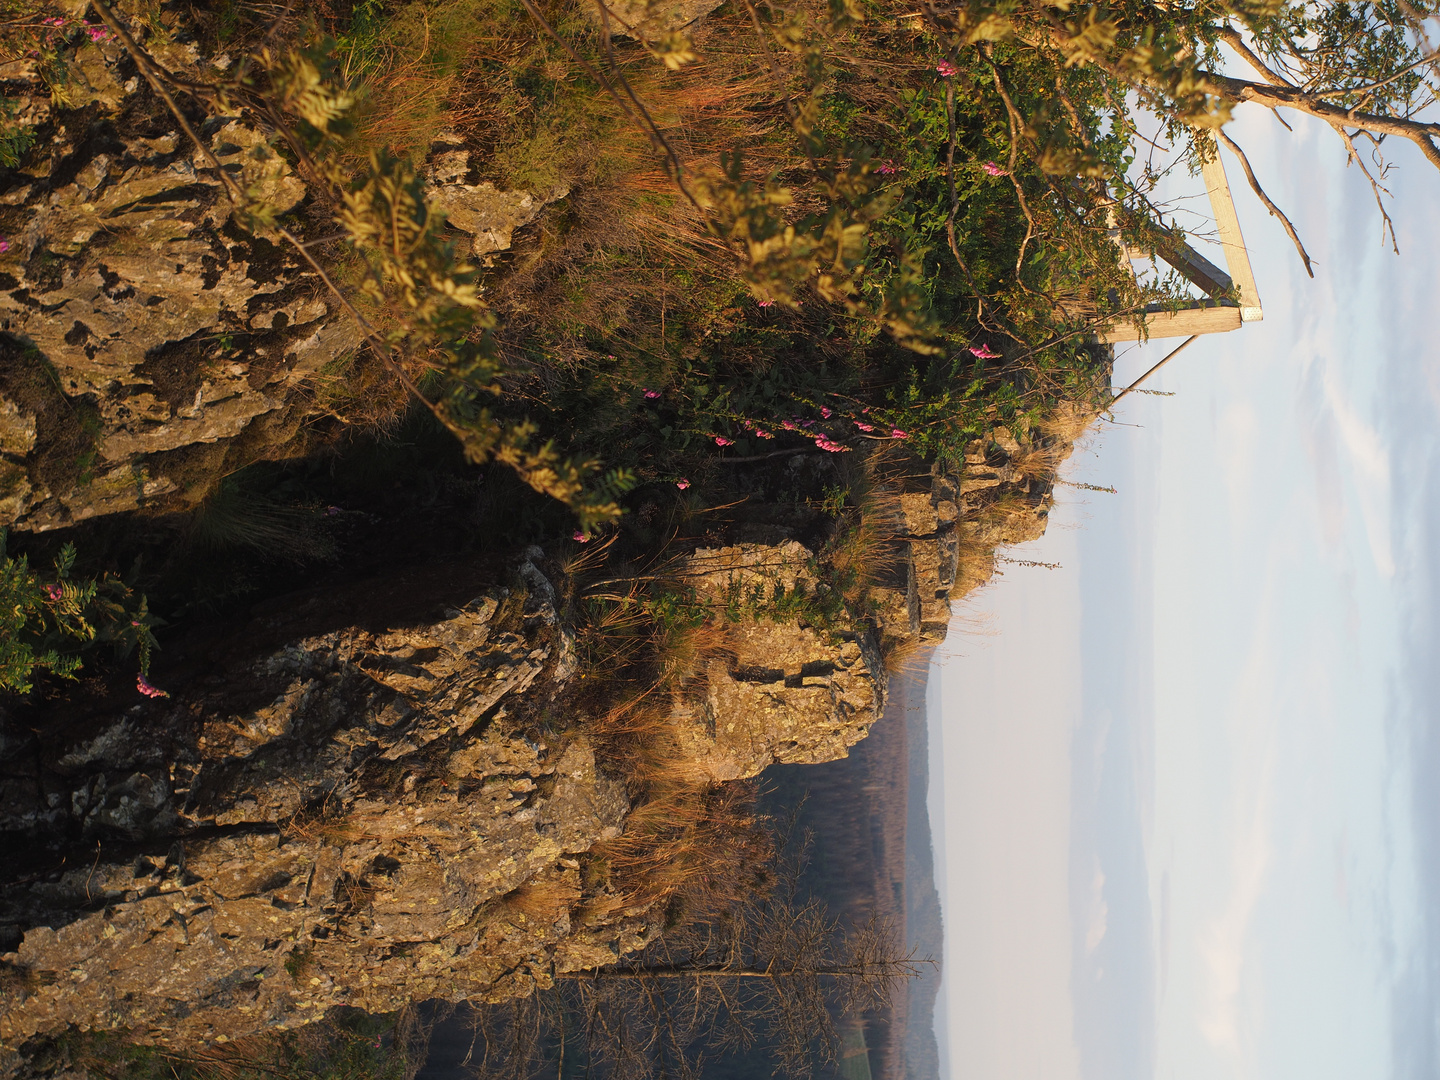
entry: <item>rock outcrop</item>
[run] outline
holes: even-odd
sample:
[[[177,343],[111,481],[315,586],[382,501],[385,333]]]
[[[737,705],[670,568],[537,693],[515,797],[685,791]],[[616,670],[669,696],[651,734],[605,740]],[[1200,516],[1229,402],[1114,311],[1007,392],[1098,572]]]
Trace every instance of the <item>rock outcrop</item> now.
[[[724,657],[707,662],[703,704],[679,709],[674,716],[678,738],[698,767],[718,781],[753,776],[775,762],[812,763],[843,758],[853,744],[863,738],[884,708],[886,678],[873,631],[830,631],[795,620],[773,620],[762,617],[742,619],[725,630]],[[744,544],[718,549],[699,549],[688,558],[683,574],[703,599],[721,609],[759,589],[769,596],[777,586],[793,592],[798,583],[814,592],[813,553],[793,540],[778,545]]]
[[[32,61],[3,64],[6,87],[29,86],[14,115],[34,132],[36,143],[16,169],[0,169],[0,524],[40,532],[118,511],[175,511],[199,503],[221,477],[255,461],[293,456],[306,450],[304,433],[334,408],[325,402],[335,371],[345,369],[361,345],[361,333],[308,264],[277,237],[238,228],[223,183],[113,39],[80,37],[61,106],[54,104]],[[435,156],[431,192],[456,229],[472,235],[471,252],[484,257],[509,248],[514,233],[570,190],[563,183],[549,192],[503,191],[488,183],[465,184],[466,151],[447,149]],[[235,118],[196,121],[201,138],[226,172],[280,213],[306,211],[312,196],[270,144],[274,138]],[[205,57],[160,15],[127,1],[116,4],[157,59],[178,76],[204,81],[232,63],[227,56]]]
[[[180,1046],[298,1025],[339,1004],[380,1012],[428,997],[494,999],[517,994],[562,972],[600,965],[645,942],[648,913],[580,876],[586,851],[623,831],[630,805],[622,782],[606,774],[574,718],[553,718],[577,669],[568,633],[557,621],[554,592],[533,550],[522,562],[488,572],[445,566],[285,604],[284,613],[238,628],[227,641],[198,642],[155,678],[174,696],[118,708],[101,698],[58,729],[30,733],[6,722],[0,752],[0,835],[19,858],[0,887],[0,947],[6,948],[0,1042],[11,1047],[66,1027],[123,1028]],[[745,620],[733,629],[725,658],[708,664],[700,706],[678,728],[699,772],[717,780],[754,775],[771,762],[833,760],[866,734],[883,705],[885,676],[873,644],[863,634],[825,633],[788,621]],[[700,592],[723,596],[734,584],[802,578],[809,552],[792,543],[700,550],[689,567]]]
[[[511,716],[563,682],[571,662],[545,577],[527,560],[503,583],[456,591],[454,607],[429,597],[369,629],[353,625],[299,637],[260,655],[207,670],[173,671],[172,698],[95,716],[78,730],[27,738],[6,730],[0,816],[9,849],[32,860],[0,890],[0,912],[12,974],[0,1018],[0,1041],[11,1046],[64,1026],[129,1028],[164,1042],[192,1044],[300,1024],[339,1003],[382,1012],[417,998],[507,996],[550,974],[605,962],[642,941],[646,923],[619,904],[607,917],[578,924],[579,855],[621,830],[629,804],[621,783],[601,773],[585,738],[556,739]],[[504,900],[523,885],[532,899],[516,908]]]

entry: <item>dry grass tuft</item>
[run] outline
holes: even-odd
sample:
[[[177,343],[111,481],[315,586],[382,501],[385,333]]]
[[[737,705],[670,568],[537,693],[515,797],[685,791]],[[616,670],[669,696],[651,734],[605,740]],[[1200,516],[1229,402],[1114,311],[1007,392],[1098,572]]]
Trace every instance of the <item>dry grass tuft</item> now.
[[[773,841],[755,809],[756,789],[752,782],[734,781],[725,784],[701,786],[678,790],[633,809],[621,836],[596,846],[594,853],[608,863],[611,885],[631,905],[650,905],[680,897],[690,918],[721,912],[743,897],[757,867],[763,866],[773,855]]]
[[[581,899],[581,891],[559,877],[547,875],[538,875],[502,898],[505,907],[512,912],[524,916],[527,921],[548,925],[560,920]]]
[[[930,653],[928,648],[919,635],[896,636],[887,634],[882,639],[880,648],[886,672],[891,675],[910,674],[918,674],[928,666]]]

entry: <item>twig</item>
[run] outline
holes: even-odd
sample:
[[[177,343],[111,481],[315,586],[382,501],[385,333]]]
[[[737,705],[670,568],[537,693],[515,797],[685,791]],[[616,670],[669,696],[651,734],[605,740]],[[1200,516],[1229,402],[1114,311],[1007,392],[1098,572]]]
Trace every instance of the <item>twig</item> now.
[[[1393,252],[1398,255],[1398,242],[1393,222],[1385,208],[1382,195],[1391,195],[1389,191],[1381,185],[1360,156],[1354,144],[1353,135],[1339,122],[1331,121],[1330,126],[1339,134],[1347,149],[1347,164],[1351,162],[1357,164],[1371,185],[1374,198],[1382,216],[1382,244],[1386,230],[1390,234]]]
[[[954,223],[958,208],[958,194],[954,178],[954,157],[957,131],[954,110],[954,91],[952,78],[945,77],[947,133],[946,172],[949,197],[949,209],[946,222],[946,233],[950,250],[971,289],[975,293],[977,302],[977,322],[996,332],[1005,332],[997,327],[986,322],[983,296],[959,250],[955,235]]]
[[[1252,189],[1265,205],[1272,215],[1279,219],[1292,240],[1303,262],[1308,275],[1313,279],[1314,273],[1311,260],[1303,245],[1292,222],[1266,194],[1259,183],[1243,149],[1228,137],[1221,129],[1217,128],[1215,134],[1239,159]]]
[[[988,50],[984,53],[998,91],[1006,107],[1010,130],[1010,148],[1007,173],[1015,189],[1020,206],[1027,220],[1027,231],[1017,254],[1015,269],[1016,279],[1019,280],[1026,249],[1035,232],[1035,223],[1021,184],[1015,173],[1018,160],[1018,141],[1024,130],[1024,123],[1010,96],[997,67]]]
[[[522,4],[546,34],[554,40],[577,64],[597,81],[631,119],[645,130],[653,145],[662,152],[671,178],[694,208],[703,214],[703,208],[684,180],[682,167],[677,155],[614,64],[613,49],[610,44],[608,27],[609,13],[602,0],[596,0],[603,20],[607,51],[612,63],[611,69],[626,91],[626,95],[622,96],[603,72],[579,55],[573,47],[561,37],[532,0],[521,0]]]

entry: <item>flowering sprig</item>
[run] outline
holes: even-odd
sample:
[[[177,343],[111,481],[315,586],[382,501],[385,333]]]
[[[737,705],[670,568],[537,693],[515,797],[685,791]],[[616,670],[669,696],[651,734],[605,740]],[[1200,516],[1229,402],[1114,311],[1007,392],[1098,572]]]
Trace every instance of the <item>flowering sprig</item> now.
[[[144,674],[139,674],[137,677],[137,690],[142,694],[151,698],[165,698],[171,696],[166,692],[156,687],[149,682]]]

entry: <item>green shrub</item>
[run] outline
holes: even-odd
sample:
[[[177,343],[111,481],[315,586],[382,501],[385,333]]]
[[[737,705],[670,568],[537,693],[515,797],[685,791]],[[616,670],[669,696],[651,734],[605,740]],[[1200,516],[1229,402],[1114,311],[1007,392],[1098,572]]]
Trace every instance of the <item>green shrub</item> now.
[[[0,689],[24,694],[31,689],[36,668],[73,679],[82,666],[84,652],[97,644],[110,644],[121,658],[138,649],[141,679],[148,673],[151,652],[156,646],[152,628],[160,622],[148,611],[147,601],[113,573],[85,580],[71,576],[76,554],[74,546],[67,543],[55,561],[52,574],[41,574],[29,568],[27,556],[11,557],[6,549],[6,531],[0,528]]]

